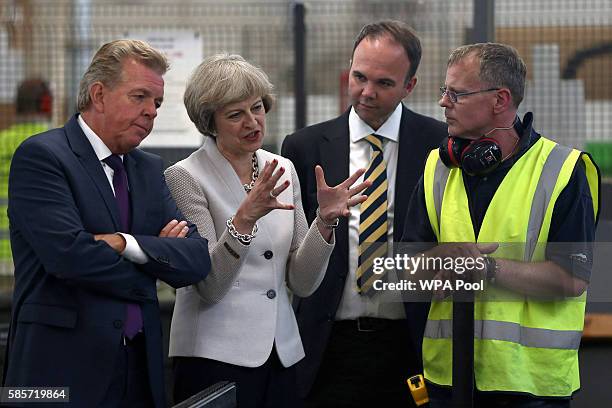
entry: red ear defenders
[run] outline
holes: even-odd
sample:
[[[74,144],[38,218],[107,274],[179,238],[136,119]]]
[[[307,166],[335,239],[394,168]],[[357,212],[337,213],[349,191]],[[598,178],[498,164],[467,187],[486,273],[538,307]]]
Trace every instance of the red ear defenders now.
[[[16,102],[15,106],[17,114],[23,114],[40,113],[48,115],[52,114],[52,106],[53,100],[51,92],[46,82],[40,79],[34,78],[30,79],[27,79],[20,83],[17,89]]]
[[[449,168],[461,168],[468,174],[472,176],[483,176],[495,170],[502,163],[502,153],[500,145],[493,138],[484,137],[474,140],[463,139],[458,137],[448,136],[442,140],[439,150],[440,158],[445,165]]]
[[[49,91],[46,91],[40,96],[38,104],[39,106],[39,112],[46,114],[51,114],[52,110],[52,97]]]

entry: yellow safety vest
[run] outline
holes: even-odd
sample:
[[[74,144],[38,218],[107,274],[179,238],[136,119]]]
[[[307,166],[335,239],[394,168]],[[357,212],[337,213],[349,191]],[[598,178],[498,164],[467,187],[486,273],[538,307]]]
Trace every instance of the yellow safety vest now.
[[[599,172],[589,156],[541,137],[511,168],[498,188],[488,207],[477,240],[474,233],[461,169],[447,169],[440,160],[438,150],[432,151],[427,160],[424,176],[425,201],[429,220],[439,243],[454,242],[496,242],[500,244],[493,257],[529,261],[543,261],[554,206],[559,195],[566,186],[579,159],[583,159],[596,217],[598,212]],[[578,359],[578,350],[583,328],[586,293],[576,298],[554,301],[537,301],[490,284],[484,294],[476,294],[475,305],[474,367],[476,388],[482,391],[522,392],[538,396],[569,396],[580,387]],[[432,301],[425,331],[423,345],[424,373],[427,380],[440,385],[452,386],[452,301]]]
[[[12,258],[9,237],[9,223],[7,215],[8,193],[8,179],[11,161],[14,153],[18,146],[25,140],[31,136],[48,130],[49,126],[41,123],[32,122],[15,124],[4,130],[0,131],[0,276],[8,273],[12,274],[13,267],[11,262]]]

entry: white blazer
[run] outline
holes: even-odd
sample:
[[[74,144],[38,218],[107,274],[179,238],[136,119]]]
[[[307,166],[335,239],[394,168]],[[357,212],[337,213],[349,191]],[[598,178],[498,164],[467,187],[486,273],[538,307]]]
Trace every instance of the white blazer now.
[[[279,359],[285,367],[293,365],[305,356],[287,288],[304,297],[313,293],[322,281],[334,244],[327,243],[321,236],[315,223],[308,229],[301,202],[299,182],[293,164],[287,159],[261,149],[256,152],[259,168],[263,169],[265,162],[276,158],[286,171],[277,184],[290,179],[291,185],[277,197],[282,202],[295,204],[295,210],[274,210],[257,221],[258,231],[250,245],[244,246],[227,232],[226,222],[236,211],[246,195],[240,180],[228,161],[220,153],[213,138],[207,137],[201,148],[166,171],[167,183],[180,209],[187,218],[196,224],[201,234],[209,240],[212,269],[208,277],[198,284],[177,290],[177,296],[172,320],[170,338],[170,356],[203,357],[245,367],[257,367],[266,362],[275,343]]]

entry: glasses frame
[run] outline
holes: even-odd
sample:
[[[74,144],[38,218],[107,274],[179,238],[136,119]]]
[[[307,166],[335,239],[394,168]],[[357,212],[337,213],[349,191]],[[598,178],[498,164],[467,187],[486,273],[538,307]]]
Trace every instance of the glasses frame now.
[[[482,93],[496,91],[502,89],[497,87],[480,90],[464,92],[456,92],[449,90],[446,87],[442,86],[439,88],[440,92],[440,98],[444,98],[444,96],[448,96],[450,101],[453,103],[457,103],[460,97],[472,95]]]

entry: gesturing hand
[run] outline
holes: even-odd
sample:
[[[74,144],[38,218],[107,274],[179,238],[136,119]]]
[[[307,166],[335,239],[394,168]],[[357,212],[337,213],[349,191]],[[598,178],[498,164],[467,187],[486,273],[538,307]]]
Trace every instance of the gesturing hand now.
[[[358,195],[371,185],[371,181],[367,180],[355,186],[352,185],[367,171],[363,168],[358,170],[348,178],[338,185],[334,187],[328,186],[325,180],[324,172],[321,166],[317,165],[315,169],[317,188],[317,198],[319,206],[320,216],[325,224],[332,224],[336,218],[341,216],[346,217],[350,215],[350,207],[363,203],[367,199],[367,195]]]
[[[270,212],[275,209],[291,210],[295,208],[293,204],[289,204],[281,203],[276,197],[290,185],[289,179],[277,186],[278,181],[285,171],[284,166],[276,170],[279,161],[275,159],[266,163],[253,188],[241,204],[237,211],[233,222],[236,229],[242,233],[249,233],[252,229],[256,221]]]

